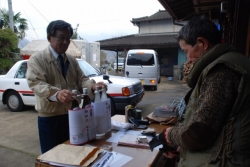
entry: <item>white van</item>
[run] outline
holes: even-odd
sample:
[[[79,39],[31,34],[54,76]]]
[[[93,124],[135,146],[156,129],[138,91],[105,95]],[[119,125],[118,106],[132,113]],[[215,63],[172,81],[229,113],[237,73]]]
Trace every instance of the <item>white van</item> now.
[[[153,86],[154,89],[157,90],[157,86],[160,81],[160,67],[158,59],[158,55],[156,51],[148,49],[134,49],[128,51],[125,63],[125,76],[127,77],[140,79],[142,83],[142,85],[149,86]]]

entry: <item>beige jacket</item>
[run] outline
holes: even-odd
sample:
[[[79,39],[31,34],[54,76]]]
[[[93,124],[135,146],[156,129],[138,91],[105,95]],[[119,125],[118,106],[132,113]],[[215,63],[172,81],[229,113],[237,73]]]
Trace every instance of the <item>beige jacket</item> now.
[[[92,86],[95,82],[94,80],[89,80],[84,74],[80,68],[77,61],[72,55],[66,54],[66,59],[70,62],[69,67],[66,75],[66,79],[63,78],[60,68],[56,60],[52,54],[48,46],[45,50],[40,51],[33,54],[28,61],[28,68],[26,76],[28,84],[31,89],[35,94],[36,102],[35,108],[38,112],[38,115],[44,117],[59,115],[67,114],[69,109],[71,108],[71,103],[66,103],[56,102],[48,100],[48,97],[54,94],[58,91],[63,89],[67,89],[71,90],[73,89],[82,90],[83,87],[88,88],[90,98],[93,98],[94,94],[91,90]]]

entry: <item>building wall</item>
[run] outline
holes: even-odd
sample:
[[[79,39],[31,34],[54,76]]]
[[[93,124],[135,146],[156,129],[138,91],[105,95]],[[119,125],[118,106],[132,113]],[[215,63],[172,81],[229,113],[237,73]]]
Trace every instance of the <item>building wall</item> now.
[[[187,62],[187,57],[186,53],[183,52],[179,46],[178,51],[178,65],[180,66],[181,76],[181,80],[183,77],[183,72],[182,72],[184,67],[184,63]]]
[[[157,49],[158,56],[160,67],[160,75],[163,76],[173,76],[174,72],[174,65],[177,65],[178,63],[178,55],[177,57],[178,52],[178,48],[176,47],[171,47],[169,48],[161,48]]]
[[[181,68],[182,69],[183,68],[183,64],[186,60],[186,55],[177,47],[173,47],[167,48],[169,47],[165,48],[158,48],[157,50],[159,58],[160,68],[160,75],[163,76],[173,76],[174,74],[174,67],[175,65],[179,65]],[[171,18],[167,20],[154,21],[146,22],[141,22],[139,28],[139,33],[160,33],[175,32],[179,32],[179,31],[182,27],[183,26],[174,25]]]
[[[140,24],[139,33],[156,33],[173,32],[179,32],[179,30],[180,30],[182,26],[175,25],[173,24],[171,19],[167,20],[154,21],[146,22],[141,22]]]
[[[178,51],[178,65],[179,65],[181,69],[183,69],[184,63],[187,62],[187,58],[186,53],[183,52],[180,48],[179,46]]]

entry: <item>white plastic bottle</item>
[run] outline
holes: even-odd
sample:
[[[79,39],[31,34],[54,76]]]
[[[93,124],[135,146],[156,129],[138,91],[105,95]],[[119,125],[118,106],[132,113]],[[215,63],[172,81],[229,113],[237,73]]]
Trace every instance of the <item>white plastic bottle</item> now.
[[[111,129],[111,109],[110,105],[111,105],[110,99],[108,99],[106,91],[107,91],[104,85],[103,84],[102,89],[101,102],[105,102],[105,104],[110,103],[107,105],[109,105],[108,109],[107,106],[105,110],[104,108],[105,113],[104,117],[103,117],[105,121],[105,125],[103,125],[107,128],[106,133],[110,131]]]
[[[104,85],[102,85],[102,89],[101,92],[102,90],[101,101],[106,101],[107,99],[106,89]]]
[[[103,113],[104,109],[99,106],[103,103],[99,103],[101,102],[100,91],[98,86],[96,86],[94,94],[95,94],[94,105],[94,113],[96,125],[96,137],[97,139],[104,136],[106,133],[107,132],[103,132],[102,127],[103,129],[103,117],[104,111]]]
[[[95,94],[94,103],[97,103],[101,101],[100,98],[100,92],[98,88],[98,86],[96,86],[94,94]]]

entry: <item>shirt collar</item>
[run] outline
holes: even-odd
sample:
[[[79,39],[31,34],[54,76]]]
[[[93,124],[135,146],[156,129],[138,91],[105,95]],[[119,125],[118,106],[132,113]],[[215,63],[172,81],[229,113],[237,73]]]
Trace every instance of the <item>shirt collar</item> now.
[[[50,46],[52,45],[49,45],[50,51],[51,51],[54,58],[57,59],[59,54]],[[60,54],[64,57],[65,54]]]

